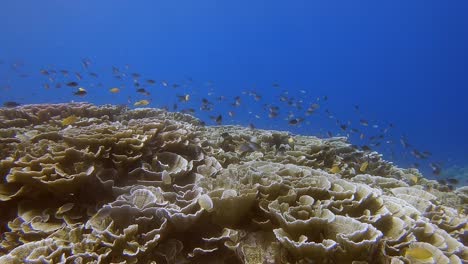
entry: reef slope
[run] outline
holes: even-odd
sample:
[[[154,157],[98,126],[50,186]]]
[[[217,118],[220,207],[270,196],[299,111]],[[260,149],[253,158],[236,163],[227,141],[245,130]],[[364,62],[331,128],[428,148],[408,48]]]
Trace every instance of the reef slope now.
[[[379,153],[357,150],[343,138],[320,139],[308,136],[293,136],[286,132],[251,129],[233,126],[208,127],[192,116],[150,108],[129,110],[121,106],[97,106],[85,103],[34,105],[0,109],[0,251],[0,263],[460,263],[467,259],[466,210],[468,192],[466,187],[449,193],[436,182],[426,180],[415,169],[401,169],[384,160]]]

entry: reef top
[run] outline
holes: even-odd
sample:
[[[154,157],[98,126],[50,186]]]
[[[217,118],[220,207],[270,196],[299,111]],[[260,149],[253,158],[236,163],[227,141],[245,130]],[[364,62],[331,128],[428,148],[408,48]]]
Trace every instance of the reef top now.
[[[7,263],[319,263],[460,263],[467,259],[466,214],[468,195],[467,186],[451,191],[439,183],[425,179],[416,169],[402,169],[384,160],[378,152],[358,150],[343,138],[328,138],[294,135],[287,132],[254,129],[237,126],[204,126],[201,121],[189,115],[151,108],[133,109],[111,105],[98,106],[87,103],[26,105],[0,109],[0,232],[0,263]]]

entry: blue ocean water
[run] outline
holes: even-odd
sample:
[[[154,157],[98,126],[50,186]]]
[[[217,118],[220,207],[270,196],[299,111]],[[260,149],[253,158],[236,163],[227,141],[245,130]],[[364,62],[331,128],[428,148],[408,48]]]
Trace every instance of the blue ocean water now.
[[[292,133],[323,136],[349,135],[352,143],[361,146],[366,145],[384,154],[385,158],[405,168],[420,162],[420,169],[428,177],[433,177],[429,163],[436,163],[446,171],[454,166],[468,170],[468,108],[466,104],[468,99],[468,22],[466,1],[278,1],[167,1],[82,0],[78,1],[21,1],[5,0],[0,5],[0,102],[13,101],[23,104],[86,101],[98,104],[128,104],[131,108],[137,100],[150,100],[148,107],[167,107],[172,110],[176,102],[178,111],[193,108],[196,115],[211,125],[220,114],[224,124],[253,125],[258,128],[288,130]],[[88,92],[84,98],[73,95],[76,89],[65,84],[74,80]],[[200,110],[203,97],[213,104],[212,111]],[[414,150],[421,153],[425,151],[432,153],[427,159],[416,158]],[[311,115],[304,114],[313,103],[320,107]],[[269,118],[272,107],[278,107],[278,117]],[[177,95],[190,95],[188,102],[179,102]],[[120,87],[120,93],[110,93],[109,88]],[[135,92],[137,88],[144,88],[150,95]],[[401,143],[402,139],[412,146],[405,148]],[[147,79],[156,80],[155,85],[148,84]],[[233,106],[238,95],[240,106]],[[290,125],[291,120],[299,120],[298,124]],[[82,81],[76,77],[76,71],[82,76]],[[66,77],[60,70],[69,72]],[[83,61],[90,64],[84,68]]]

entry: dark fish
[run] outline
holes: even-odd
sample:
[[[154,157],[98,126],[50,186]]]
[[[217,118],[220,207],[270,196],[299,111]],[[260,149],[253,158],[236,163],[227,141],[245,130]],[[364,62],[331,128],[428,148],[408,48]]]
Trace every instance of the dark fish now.
[[[343,131],[346,131],[347,129],[347,125],[345,124],[341,124],[340,127]]]
[[[68,82],[66,85],[70,87],[77,87],[79,84],[77,82],[71,81],[73,82]]]
[[[76,71],[75,75],[78,80],[82,80],[83,78],[81,74],[77,72]]]
[[[92,72],[90,72],[89,75],[95,78],[98,78],[98,75],[96,73]]]
[[[434,163],[430,163],[429,165],[431,168],[434,175],[440,175],[441,171],[441,167],[438,164]]]
[[[279,88],[281,86],[277,83],[273,83],[272,86],[276,88]]]
[[[200,106],[200,110],[205,111],[212,111],[213,109],[213,108],[212,104],[203,104]]]
[[[260,145],[254,142],[245,142],[247,143],[242,143],[239,147],[239,151],[244,153],[245,152],[252,152],[257,151],[261,149]]]
[[[215,120],[215,121],[217,125],[221,125],[222,123],[222,115],[218,115]]]
[[[150,96],[150,93],[143,88],[140,88],[136,90],[136,92],[147,96]]]
[[[359,111],[359,105],[354,105],[354,109],[357,111]]]
[[[439,184],[446,185],[447,184],[446,180],[442,179],[438,179],[437,181]]]
[[[331,131],[327,131],[327,136],[329,137],[333,137],[333,135]]]
[[[364,119],[360,119],[360,124],[364,126],[368,126],[369,125],[368,121]]]
[[[175,102],[173,105],[173,111],[177,111],[178,107],[178,106]]]
[[[277,106],[272,106],[268,109],[272,112],[277,111],[275,112],[279,111],[279,107]]]
[[[146,80],[147,83],[151,85],[153,85],[157,82],[156,81],[152,79],[150,79]]]
[[[458,179],[452,178],[448,178],[446,179],[449,184],[458,185],[459,181]]]
[[[362,147],[361,145],[361,149],[364,151],[371,151],[371,148],[366,145],[363,145]]]
[[[271,106],[268,108],[269,114],[268,116],[271,118],[274,118],[278,116],[279,114],[279,107],[277,106]]]
[[[241,98],[238,96],[236,96],[235,99],[234,103],[231,105],[236,107],[240,106],[241,102]]]
[[[255,127],[253,123],[250,123],[249,125],[249,129],[255,129]]]
[[[131,74],[133,78],[137,79],[141,77],[142,76],[138,73],[133,73]]]
[[[120,72],[118,68],[114,66],[112,66],[112,71],[114,75],[118,75]]]
[[[278,116],[280,114],[278,112],[270,111],[269,115],[267,115],[271,118],[274,118]]]
[[[289,125],[296,125],[302,122],[303,120],[303,118],[293,118],[295,119],[290,119],[288,122]]]
[[[306,113],[306,115],[310,115],[313,114],[316,110],[320,108],[320,105],[316,103],[313,103],[315,104],[310,105],[307,110]]]
[[[419,159],[423,159],[426,157],[422,155],[418,150],[415,149],[411,151],[411,154],[415,157]]]
[[[49,75],[49,72],[47,70],[43,69],[41,69],[40,72],[42,75],[47,75],[45,76]]]
[[[91,60],[87,58],[83,59],[82,60],[82,64],[85,69],[88,69],[91,63]]]
[[[7,101],[3,103],[3,106],[6,107],[10,108],[20,106],[20,103],[19,103],[12,101]]]
[[[425,157],[423,158],[427,158],[431,156],[433,154],[431,152],[427,151],[423,151],[421,154]]]
[[[60,70],[60,72],[65,76],[63,77],[67,77],[69,74],[70,73],[66,70]]]

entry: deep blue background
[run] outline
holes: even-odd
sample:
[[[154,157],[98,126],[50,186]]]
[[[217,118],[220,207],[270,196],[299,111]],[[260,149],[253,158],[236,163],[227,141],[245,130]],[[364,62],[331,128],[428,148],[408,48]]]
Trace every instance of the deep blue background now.
[[[433,151],[433,161],[464,166],[468,164],[468,106],[468,28],[468,1],[308,1],[304,0],[290,1],[269,0],[265,1],[166,1],[144,0],[28,1],[6,0],[0,3],[0,80],[0,101],[15,100],[24,103],[84,100],[100,103],[125,103],[129,95],[135,100],[142,97],[134,94],[134,89],[126,88],[118,95],[110,95],[107,89],[118,84],[111,76],[111,66],[115,65],[122,69],[127,63],[131,71],[159,80],[164,79],[182,83],[189,76],[195,81],[183,90],[192,94],[194,108],[211,87],[215,90],[215,97],[224,94],[231,97],[244,91],[253,89],[265,97],[256,105],[246,99],[242,101],[254,114],[259,113],[261,119],[239,114],[234,122],[245,124],[253,122],[259,127],[289,129],[284,119],[272,124],[261,110],[264,102],[282,106],[282,112],[286,115],[287,108],[278,103],[278,94],[285,89],[296,98],[303,97],[306,106],[317,97],[327,95],[329,99],[324,108],[328,108],[342,121],[352,120],[353,126],[361,116],[381,125],[392,121],[396,126],[394,133],[388,138],[399,145],[398,138],[404,134],[417,149]],[[89,94],[85,99],[73,97],[69,88],[45,90],[42,86],[46,79],[38,73],[41,68],[51,68],[83,71],[80,62],[83,57],[93,60],[92,70],[100,75],[104,88],[88,88]],[[340,132],[333,121],[311,117],[309,123],[293,130],[298,133],[324,132],[332,129],[334,134]],[[153,107],[169,102],[167,91],[151,87]],[[414,159],[400,149],[395,158],[401,164],[410,164]],[[227,111],[229,101],[217,107],[218,114]],[[359,103],[362,112],[358,115],[352,108]],[[280,89],[270,86],[274,81],[282,85]],[[30,74],[27,78],[18,77],[18,72]],[[297,91],[302,89],[308,91],[305,95]]]

